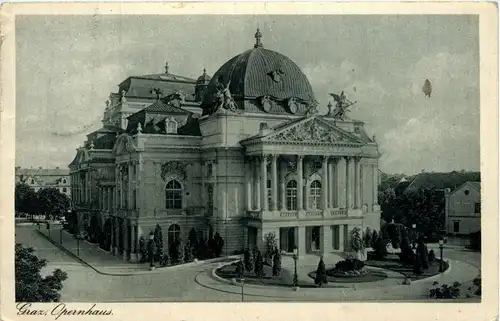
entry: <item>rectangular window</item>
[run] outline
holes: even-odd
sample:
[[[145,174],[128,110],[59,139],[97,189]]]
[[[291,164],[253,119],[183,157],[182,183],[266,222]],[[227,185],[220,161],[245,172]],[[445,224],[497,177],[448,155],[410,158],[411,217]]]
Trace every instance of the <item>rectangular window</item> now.
[[[481,203],[475,203],[475,212],[476,214],[480,214],[481,212]]]
[[[297,190],[295,189],[287,189],[287,209],[290,210],[297,210]]]
[[[166,208],[169,209],[181,209],[182,207],[182,190],[167,190],[166,195]]]
[[[453,224],[453,232],[455,233],[459,233],[460,229],[459,225],[459,221],[454,221]]]
[[[213,173],[213,165],[212,163],[208,163],[207,168],[207,175],[208,177],[212,177]]]

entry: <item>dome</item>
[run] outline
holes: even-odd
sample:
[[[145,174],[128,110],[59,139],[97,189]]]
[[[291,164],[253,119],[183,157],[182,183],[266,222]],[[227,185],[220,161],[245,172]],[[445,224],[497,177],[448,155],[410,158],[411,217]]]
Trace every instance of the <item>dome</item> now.
[[[199,77],[198,78],[196,82],[197,85],[204,84],[206,84],[210,82],[211,78],[206,72],[206,69],[203,69],[203,74]]]
[[[285,111],[286,102],[291,99],[305,106],[309,106],[315,103],[314,93],[308,79],[299,67],[289,58],[277,52],[263,48],[260,39],[261,35],[258,30],[255,36],[257,40],[254,48],[246,51],[232,58],[220,67],[209,83],[202,107],[208,108],[214,103],[214,97],[220,88],[229,85],[229,89],[239,109],[248,110],[250,106],[264,105],[263,101],[272,101],[274,105],[283,105],[282,108],[260,108],[266,111],[273,110],[280,113]],[[253,104],[247,102],[254,100]]]

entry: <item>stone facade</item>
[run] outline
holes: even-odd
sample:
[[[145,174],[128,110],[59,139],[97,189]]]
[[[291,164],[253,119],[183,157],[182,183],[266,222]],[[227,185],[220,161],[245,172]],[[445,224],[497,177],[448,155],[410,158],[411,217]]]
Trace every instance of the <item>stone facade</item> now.
[[[129,115],[117,107],[105,114],[105,125],[116,127],[115,132],[102,130],[102,134],[92,136],[97,141],[106,135],[114,137],[113,148],[106,148],[88,140],[70,165],[76,204],[83,222],[88,222],[88,216],[96,215],[111,244],[110,251],[132,261],[137,259],[141,240],[159,224],[162,228],[165,248],[179,238],[186,240],[192,228],[207,239],[217,232],[225,239],[225,253],[229,254],[251,246],[265,247],[264,240],[267,233],[274,233],[282,250],[291,253],[296,247],[299,254],[314,252],[325,254],[349,250],[349,235],[354,227],[380,229],[380,209],[377,203],[378,169],[379,153],[375,139],[367,136],[362,122],[344,117],[333,116],[330,110],[326,115],[319,115],[308,80],[288,58],[256,45],[253,52],[244,52],[241,59],[234,59],[223,65],[212,80],[205,73],[192,83],[194,95],[180,94],[173,77],[159,78],[158,82],[169,81],[171,92],[162,92],[171,99],[157,98],[133,96],[137,106],[144,103],[144,109]],[[270,75],[269,88],[275,83],[285,87],[270,92],[275,94],[267,96],[265,86],[251,84],[252,79],[239,80],[234,78],[246,76],[233,71],[241,67],[230,67],[233,60],[264,80]],[[268,65],[254,62],[254,56],[268,61]],[[278,66],[276,71],[269,73],[265,66]],[[238,95],[231,94],[235,83],[238,87]],[[131,102],[125,91],[120,99]],[[189,82],[183,77],[182,86]],[[294,75],[286,77],[287,71]]]

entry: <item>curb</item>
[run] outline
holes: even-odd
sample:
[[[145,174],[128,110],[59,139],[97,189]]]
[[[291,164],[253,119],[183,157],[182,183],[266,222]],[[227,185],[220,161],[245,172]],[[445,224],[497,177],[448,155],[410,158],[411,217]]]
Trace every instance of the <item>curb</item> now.
[[[423,283],[428,281],[432,281],[450,273],[452,267],[451,260],[449,259],[444,259],[443,257],[443,262],[445,262],[448,264],[448,268],[444,271],[435,275],[431,276],[427,278],[419,279],[420,280],[411,281],[412,285],[414,283]]]
[[[149,270],[149,266],[147,266],[147,270],[140,270],[133,272],[106,272],[99,269],[94,266],[72,252],[39,230],[35,229],[36,231],[51,243],[60,249],[64,252],[78,261],[91,268],[96,272],[102,275],[115,276],[131,276],[147,274],[160,274],[164,272],[178,268],[191,267],[206,264],[216,263],[218,261],[229,259],[238,259],[241,257],[238,255],[234,255],[226,257],[214,258],[215,259],[204,260],[171,266],[158,268],[152,271]],[[123,261],[125,268],[127,262]],[[106,251],[102,250],[106,253]]]

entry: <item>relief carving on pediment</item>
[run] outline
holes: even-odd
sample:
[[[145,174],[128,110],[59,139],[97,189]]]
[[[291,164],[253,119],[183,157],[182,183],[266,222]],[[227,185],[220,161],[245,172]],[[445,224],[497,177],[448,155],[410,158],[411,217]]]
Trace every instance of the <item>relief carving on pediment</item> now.
[[[347,141],[347,138],[342,134],[332,130],[333,129],[315,119],[306,122],[298,125],[280,133],[274,136],[272,139],[278,141],[291,142],[302,142],[325,143],[332,143],[342,141]]]
[[[186,180],[187,176],[187,164],[177,161],[169,161],[161,165],[161,176],[163,180],[166,180],[166,177],[175,176],[176,176],[183,180]]]

